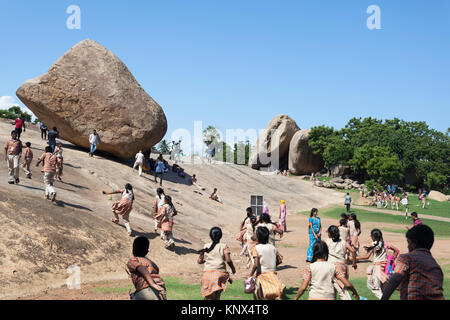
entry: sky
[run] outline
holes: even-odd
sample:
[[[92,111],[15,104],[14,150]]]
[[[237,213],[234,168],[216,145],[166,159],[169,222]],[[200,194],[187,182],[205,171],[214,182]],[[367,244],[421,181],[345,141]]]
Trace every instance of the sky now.
[[[52,64],[75,44],[87,38],[95,40],[110,50],[124,62],[141,85],[163,108],[168,120],[167,140],[176,129],[194,130],[194,121],[202,121],[204,128],[211,124],[223,132],[227,129],[264,129],[270,119],[279,114],[286,114],[295,119],[301,130],[324,124],[340,129],[353,117],[398,118],[410,121],[426,121],[430,127],[445,132],[450,125],[450,1],[392,0],[301,1],[297,0],[270,1],[262,0],[184,0],[144,1],[62,0],[44,1],[0,0],[0,108],[19,103],[15,93],[22,83],[46,72]],[[70,15],[66,11],[70,5],[78,5],[81,11],[81,29],[70,30],[65,23]],[[381,29],[368,29],[367,21],[371,15],[367,10],[370,5],[379,6]]]

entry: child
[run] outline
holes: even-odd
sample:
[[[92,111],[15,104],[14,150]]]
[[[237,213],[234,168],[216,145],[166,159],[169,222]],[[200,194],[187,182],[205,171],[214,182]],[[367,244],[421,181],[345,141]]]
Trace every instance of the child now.
[[[158,221],[156,218],[160,208],[165,204],[164,197],[165,199],[165,194],[163,189],[162,188],[158,188],[157,190],[157,194],[154,199],[153,214],[152,214],[154,221],[154,229],[156,234],[158,231]],[[161,230],[161,238],[163,237],[163,233]]]
[[[199,184],[198,186],[196,174],[194,174],[191,179],[191,184],[195,186],[200,189],[200,190],[205,191],[206,189],[202,187]]]
[[[405,219],[409,218],[408,217],[408,197],[407,193],[404,193],[403,196],[403,200],[402,198],[401,202],[405,207]]]
[[[359,249],[360,245],[358,239],[361,233],[361,225],[357,218],[356,214],[352,214],[349,216],[348,225],[350,234],[350,238],[352,247],[356,250],[356,254],[358,255],[359,253]]]
[[[418,218],[418,214],[416,212],[412,212],[414,213],[411,213],[411,216],[413,220],[414,226],[414,227],[418,225],[423,224],[422,220]],[[408,230],[410,230],[410,228],[408,227],[405,228]]]
[[[133,191],[131,184],[126,184],[124,189],[108,193],[102,191],[103,195],[122,194],[122,198],[120,201],[116,201],[112,206],[112,210],[114,217],[112,220],[113,223],[118,224],[119,222],[119,215],[121,215],[123,220],[129,236],[131,237],[133,232],[130,225],[129,218],[131,212],[133,208],[133,203],[135,199]]]
[[[221,204],[223,204],[222,200],[220,198],[217,193],[218,189],[216,188],[214,188],[214,190],[212,194],[211,194],[209,198],[212,200],[219,202]]]
[[[59,159],[56,171],[55,179],[57,179],[60,181],[62,181],[61,177],[63,174],[63,151],[62,144],[60,143],[58,143],[56,148],[55,149],[54,153],[57,157]]]
[[[356,269],[357,268],[356,259],[356,252],[345,240],[340,238],[339,230],[337,226],[330,226],[328,229],[328,239],[326,239],[326,243],[328,247],[329,251],[329,257],[328,261],[334,263],[335,267],[343,274],[346,279],[350,278],[349,277],[348,267],[346,263],[346,255],[347,251],[351,253],[353,260],[353,268]],[[349,293],[345,290],[345,286],[341,281],[336,280],[334,286],[340,296],[341,300],[351,300]]]
[[[365,260],[369,259],[372,254],[373,256],[373,265],[367,268],[367,273],[368,277],[367,282],[367,286],[379,300],[381,298],[383,294],[384,282],[385,284],[389,276],[385,272],[387,262],[387,258],[388,250],[390,249],[394,251],[394,260],[397,258],[399,250],[394,246],[385,244],[383,239],[382,232],[378,229],[373,229],[371,232],[372,246],[365,246],[364,248],[366,251],[366,255],[358,258],[357,261]]]
[[[226,263],[231,269],[232,274],[237,273],[231,259],[231,252],[229,248],[226,244],[220,243],[222,236],[222,229],[215,227],[210,230],[210,237],[212,242],[205,245],[203,250],[198,251],[200,255],[198,259],[198,264],[205,264],[201,284],[201,294],[205,300],[220,300],[221,293],[226,290],[227,282],[233,283],[228,272],[227,273]]]
[[[253,212],[251,207],[250,207],[246,209],[246,216],[244,220],[241,224],[240,227],[240,231],[238,236],[237,239],[240,243],[243,248],[240,254],[241,257],[246,253],[247,249],[245,235],[247,232],[247,224],[253,216]]]
[[[54,182],[55,178],[56,170],[58,163],[58,159],[52,151],[52,147],[48,146],[45,149],[45,153],[43,153],[36,164],[37,168],[41,162],[43,164],[43,168],[42,172],[44,175],[44,183],[46,188],[45,191],[45,198],[50,200],[55,203],[56,199],[56,192],[53,187]]]
[[[282,297],[285,287],[277,276],[276,267],[281,263],[280,256],[274,246],[269,243],[269,230],[265,227],[258,227],[256,231],[257,245],[252,250],[252,256],[254,260],[254,264],[249,276],[252,277],[255,273],[256,281],[254,296],[255,300],[274,300]]]
[[[279,229],[277,224],[272,222],[269,215],[267,214],[262,214],[259,219],[259,220],[256,225],[256,227],[266,227],[269,231],[269,243],[275,246],[275,235],[278,234],[280,235],[280,239],[283,235],[283,231]]]
[[[414,227],[406,233],[409,253],[400,255],[398,258],[397,263],[391,276],[386,286],[381,300],[388,300],[394,291],[399,287],[401,300],[444,300],[443,291],[443,273],[441,268],[433,257],[430,251],[434,242],[434,234],[431,228],[425,225],[421,224]]]
[[[309,285],[310,285],[309,296],[309,300],[336,300],[336,293],[334,285],[335,279],[341,281],[345,289],[351,291],[355,299],[359,300],[359,296],[353,285],[348,281],[343,273],[336,268],[334,264],[328,261],[328,247],[326,243],[322,241],[319,241],[314,244],[313,251],[313,256],[312,263],[306,267],[303,278],[303,281],[294,299],[297,300],[303,295]]]
[[[287,209],[286,204],[284,200],[281,200],[280,210],[279,223],[279,229],[284,230],[282,231],[287,232],[287,222],[286,224]]]
[[[133,170],[137,168],[135,167],[138,167],[139,176],[142,176],[143,169],[145,156],[144,155],[142,152],[142,150],[139,150],[135,157],[135,162],[133,166]]]
[[[22,163],[22,167],[25,173],[27,178],[30,179],[32,178],[32,174],[30,170],[30,166],[32,162],[33,158],[33,153],[31,149],[31,144],[32,143],[28,142],[24,145],[26,145],[26,148],[24,152],[24,162]]]
[[[159,210],[156,216],[156,220],[158,220],[158,228],[161,228],[162,232],[162,239],[164,242],[166,249],[174,249],[175,243],[173,236],[173,226],[174,224],[173,217],[177,215],[177,212],[172,202],[172,198],[167,195],[164,198],[164,204]]]

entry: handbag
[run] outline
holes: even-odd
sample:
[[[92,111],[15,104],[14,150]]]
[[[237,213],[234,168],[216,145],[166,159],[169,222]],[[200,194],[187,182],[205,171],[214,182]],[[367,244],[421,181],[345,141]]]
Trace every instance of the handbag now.
[[[256,286],[256,277],[252,276],[244,280],[244,291],[246,294],[250,294],[254,293]]]

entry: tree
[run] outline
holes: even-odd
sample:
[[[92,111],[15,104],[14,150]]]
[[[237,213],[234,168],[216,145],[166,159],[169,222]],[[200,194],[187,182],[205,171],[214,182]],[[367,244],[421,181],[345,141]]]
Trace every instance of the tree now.
[[[205,146],[210,147],[210,145],[216,142],[220,142],[221,141],[221,137],[219,132],[218,132],[216,128],[210,125],[203,131],[203,142],[207,145]]]
[[[168,144],[166,140],[165,139],[161,141],[159,145],[159,152],[163,154],[168,154],[170,153],[170,149]]]

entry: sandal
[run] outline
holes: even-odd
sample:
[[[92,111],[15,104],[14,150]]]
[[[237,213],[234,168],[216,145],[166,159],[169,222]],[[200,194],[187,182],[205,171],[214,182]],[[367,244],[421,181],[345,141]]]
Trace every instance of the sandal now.
[[[116,220],[117,219],[112,219],[112,222],[116,224],[119,224],[119,220],[118,219]]]

